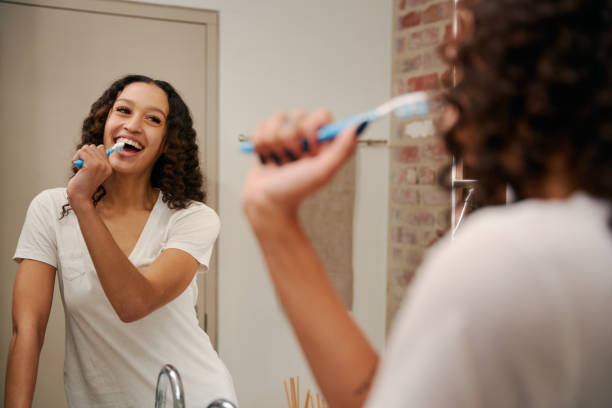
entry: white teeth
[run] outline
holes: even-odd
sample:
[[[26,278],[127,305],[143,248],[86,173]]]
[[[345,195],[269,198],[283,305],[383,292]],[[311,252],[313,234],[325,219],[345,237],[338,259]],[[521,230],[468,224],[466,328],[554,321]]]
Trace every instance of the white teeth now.
[[[143,146],[139,143],[137,141],[122,137],[116,140],[118,141],[115,142],[121,142],[134,147],[140,150],[144,149],[143,148]]]

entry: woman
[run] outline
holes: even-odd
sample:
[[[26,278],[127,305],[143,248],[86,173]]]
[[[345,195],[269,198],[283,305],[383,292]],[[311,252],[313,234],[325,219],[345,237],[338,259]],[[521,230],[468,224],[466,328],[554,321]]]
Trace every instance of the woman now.
[[[461,39],[444,47],[443,56],[457,68],[458,86],[448,92],[442,132],[451,153],[477,170],[483,195],[493,197],[501,183],[510,185],[520,201],[507,206],[481,209],[467,220],[452,242],[447,236],[431,250],[420,269],[409,297],[396,317],[385,356],[382,361],[343,307],[298,220],[297,209],[302,201],[329,180],[354,150],[356,127],[346,130],[330,144],[316,146],[316,130],[331,120],[328,112],[276,114],[261,123],[252,134],[255,148],[265,164],[251,169],[245,185],[242,204],[262,249],[274,286],[328,404],[335,407],[576,407],[612,407],[612,325],[609,315],[612,305],[612,3],[608,0],[482,0],[463,11],[466,26]],[[303,151],[302,138],[311,149]]]
[[[203,406],[220,397],[236,401],[231,377],[214,350],[206,333],[199,328],[194,306],[197,298],[196,271],[205,271],[220,227],[219,220],[214,211],[202,203],[204,199],[195,133],[187,106],[169,83],[131,74],[114,82],[94,104],[83,125],[82,141],[72,160],[82,159],[84,163],[64,188],[44,190],[30,204],[14,258],[19,264],[14,288],[13,315],[14,329],[10,346],[5,401],[7,408],[31,406],[39,355],[51,306],[55,277],[58,272],[66,320],[65,389],[70,407],[140,407],[153,405],[157,375],[164,364],[171,363],[180,372],[188,401],[194,406]],[[124,149],[107,157],[104,151],[119,141],[125,143]]]

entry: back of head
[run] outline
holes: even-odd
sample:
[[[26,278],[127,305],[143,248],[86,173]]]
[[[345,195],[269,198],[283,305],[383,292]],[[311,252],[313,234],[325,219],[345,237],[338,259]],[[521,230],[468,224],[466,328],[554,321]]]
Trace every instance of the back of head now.
[[[442,52],[447,61],[456,67],[458,85],[447,93],[446,100],[457,110],[458,120],[443,135],[450,151],[456,158],[468,160],[481,184],[485,196],[494,194],[499,185],[510,184],[520,198],[528,197],[525,185],[543,178],[551,171],[551,157],[561,157],[575,188],[612,202],[612,0],[479,0],[462,2],[460,35],[458,39],[444,46]]]

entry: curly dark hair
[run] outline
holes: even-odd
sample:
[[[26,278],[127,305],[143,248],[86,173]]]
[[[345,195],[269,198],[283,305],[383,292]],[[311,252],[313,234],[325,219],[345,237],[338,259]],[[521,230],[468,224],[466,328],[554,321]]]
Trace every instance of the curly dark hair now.
[[[109,113],[116,99],[122,90],[131,83],[140,82],[156,85],[166,93],[169,105],[169,113],[167,119],[167,128],[164,142],[166,148],[154,165],[150,180],[152,186],[161,190],[163,200],[171,208],[185,208],[191,200],[201,202],[205,201],[204,180],[199,163],[196,134],[188,107],[174,88],[167,82],[150,78],[142,75],[128,75],[117,80],[92,104],[89,115],[83,120],[81,140],[76,149],[88,144],[102,145],[105,124]],[[106,193],[104,187],[100,186],[92,198],[95,206]],[[67,214],[69,210],[68,204],[63,207],[63,215]],[[73,176],[79,169],[73,167]]]
[[[520,199],[527,197],[526,185],[534,180],[542,180],[549,169],[551,155],[561,154],[571,168],[572,181],[576,188],[612,203],[612,0],[482,0],[465,2],[461,6],[473,20],[473,29],[467,34],[443,46],[441,52],[448,62],[456,68],[460,79],[456,87],[447,91],[443,98],[458,111],[458,119],[454,126],[442,133],[448,149],[458,159],[463,159],[467,150],[458,132],[474,130],[470,135],[475,163],[471,163],[485,200],[499,192],[499,186],[508,183]],[[504,156],[510,152],[520,159],[519,166],[504,165]]]

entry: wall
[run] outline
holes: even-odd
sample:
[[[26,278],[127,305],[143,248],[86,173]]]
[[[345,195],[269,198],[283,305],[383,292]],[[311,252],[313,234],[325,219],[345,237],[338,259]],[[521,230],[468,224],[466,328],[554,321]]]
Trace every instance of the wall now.
[[[243,181],[254,159],[238,153],[237,135],[252,130],[257,121],[281,108],[328,106],[337,118],[368,109],[384,101],[390,96],[392,0],[317,0],[306,2],[295,0],[155,0],[151,3],[218,10],[220,15],[219,211],[223,225],[219,243],[219,351],[233,375],[242,407],[286,406],[282,380],[299,375],[302,389],[315,388],[306,363],[275,297],[259,251],[241,209],[240,200]],[[354,316],[378,349],[384,344],[386,272],[386,220],[388,188],[388,150],[384,147],[360,147],[358,155],[358,193],[356,205],[354,255],[355,273]],[[383,121],[372,126],[365,135],[370,138],[388,139],[389,123]]]
[[[438,113],[435,109],[431,114],[404,119],[392,118],[391,127],[389,213],[389,227],[387,311],[387,329],[406,294],[414,275],[426,252],[450,227],[451,198],[449,193],[438,186],[439,174],[452,161],[441,140],[435,133],[434,121]],[[450,74],[448,67],[439,56],[438,46],[452,36],[453,0],[395,0],[393,13],[392,96],[408,92],[425,91],[434,95],[449,84]]]

